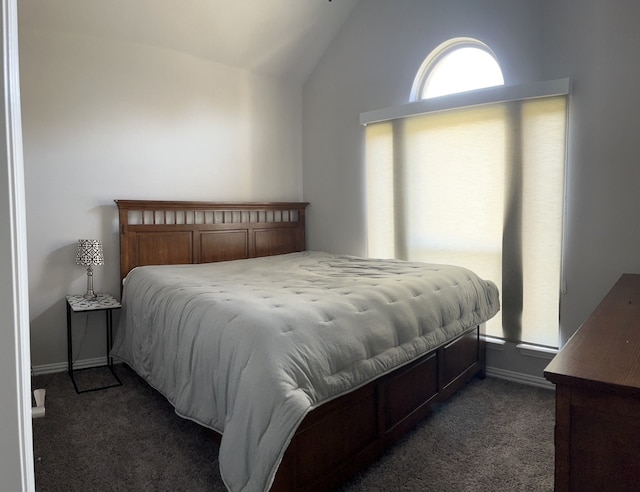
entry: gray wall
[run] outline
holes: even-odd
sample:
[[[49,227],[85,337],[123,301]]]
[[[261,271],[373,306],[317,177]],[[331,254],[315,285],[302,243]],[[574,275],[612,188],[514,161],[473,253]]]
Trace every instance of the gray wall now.
[[[303,197],[312,203],[309,212],[309,241],[312,248],[359,255],[365,253],[365,200],[363,188],[363,129],[358,123],[359,112],[407,103],[414,77],[426,55],[443,41],[458,36],[475,37],[492,47],[502,65],[507,85],[570,76],[574,84],[570,116],[565,247],[567,292],[561,303],[561,338],[566,341],[623,272],[640,271],[640,228],[638,224],[640,172],[636,119],[640,118],[638,92],[635,86],[640,66],[633,55],[640,47],[636,26],[640,24],[640,5],[630,0],[603,1],[599,0],[483,0],[479,1],[371,0],[359,2],[305,85],[303,92]]]

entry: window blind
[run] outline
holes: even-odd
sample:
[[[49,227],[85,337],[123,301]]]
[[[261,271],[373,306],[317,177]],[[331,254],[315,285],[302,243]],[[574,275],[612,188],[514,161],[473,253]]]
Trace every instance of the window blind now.
[[[567,115],[567,95],[544,97],[495,103],[403,117],[369,124],[366,128],[366,150],[368,255],[372,257],[389,257],[433,263],[457,264],[468,268],[497,284],[501,293],[502,312],[487,324],[487,334],[514,341],[558,347]]]

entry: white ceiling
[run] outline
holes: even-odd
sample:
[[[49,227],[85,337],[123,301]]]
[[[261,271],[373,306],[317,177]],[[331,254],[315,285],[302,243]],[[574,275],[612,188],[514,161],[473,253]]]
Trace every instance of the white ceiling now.
[[[125,41],[180,51],[205,59],[270,75],[291,78],[302,83],[307,78],[358,0],[85,0],[19,0],[19,26],[23,27],[118,39]]]

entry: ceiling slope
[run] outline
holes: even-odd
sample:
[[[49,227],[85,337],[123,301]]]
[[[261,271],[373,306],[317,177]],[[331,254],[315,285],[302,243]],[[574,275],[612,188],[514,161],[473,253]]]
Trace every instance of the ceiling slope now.
[[[215,62],[273,76],[288,78],[301,83],[305,81],[357,2],[353,0],[111,0],[19,0],[19,17],[20,27],[81,35],[102,37],[178,51]]]

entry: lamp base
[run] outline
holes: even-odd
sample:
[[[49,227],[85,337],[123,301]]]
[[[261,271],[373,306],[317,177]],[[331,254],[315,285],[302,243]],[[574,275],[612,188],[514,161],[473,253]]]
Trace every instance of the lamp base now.
[[[97,299],[97,295],[95,293],[93,289],[93,272],[92,267],[90,264],[87,269],[87,291],[84,295],[83,297],[88,300],[93,300]]]

